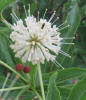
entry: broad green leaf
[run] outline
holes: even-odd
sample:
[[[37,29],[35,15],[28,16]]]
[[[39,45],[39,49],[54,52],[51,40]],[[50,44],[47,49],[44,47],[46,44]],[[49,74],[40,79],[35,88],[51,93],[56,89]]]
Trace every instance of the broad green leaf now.
[[[60,90],[61,99],[63,100],[67,100],[68,97],[70,93],[73,86],[73,85],[70,86],[69,84],[68,86],[66,85],[62,86],[58,86],[59,92]]]
[[[71,5],[71,11],[68,13],[68,16],[67,16],[67,21],[70,26],[68,29],[63,31],[63,37],[74,37],[75,36],[75,33],[76,32],[80,22],[80,12],[79,12],[79,9],[77,4],[77,2],[74,2],[74,0],[73,1],[71,1],[71,3],[72,5]],[[69,62],[70,63],[71,59],[68,58],[69,57],[61,56],[59,55],[58,60],[63,66],[67,66]],[[72,53],[72,50],[69,49],[71,48],[71,45],[65,45],[65,46],[64,45],[62,49],[63,51],[68,52],[69,51],[69,54],[71,54]],[[67,41],[69,43],[69,42],[72,42],[72,40],[69,40]],[[76,1],[76,0],[75,0]],[[66,41],[65,41],[66,42]],[[70,51],[69,50],[70,50]],[[66,59],[65,59],[66,58]]]
[[[51,77],[49,82],[48,91],[46,98],[46,100],[61,100],[60,93],[57,87],[56,86],[55,79],[56,81],[57,73],[54,73]]]
[[[67,68],[69,69],[65,69],[58,72],[57,81],[56,79],[57,83],[61,83],[68,80],[78,77],[79,77],[86,74],[86,69],[82,68]]]
[[[72,89],[70,94],[67,100],[80,100],[80,98],[86,91],[86,75],[82,80],[77,83]],[[82,100],[82,99],[81,98],[81,100]]]
[[[86,73],[86,69],[82,68],[66,68],[68,69],[60,70],[58,71],[58,75],[56,80],[57,84],[59,83],[63,83],[65,81],[72,79],[77,78],[81,76],[84,76]],[[51,73],[47,73],[43,74],[43,79],[48,81],[54,72],[49,72]]]
[[[51,72],[49,73],[44,73],[43,76],[44,81],[45,80],[49,80],[49,79],[54,73],[55,72]]]
[[[86,90],[81,96],[79,100],[86,100]]]
[[[69,94],[71,90],[71,88],[63,87],[58,87],[61,95],[63,97],[68,97]]]
[[[15,65],[13,60],[11,54],[9,46],[9,42],[6,36],[5,35],[0,33],[0,59],[4,61],[11,66],[14,67],[14,65]]]
[[[0,32],[4,32],[2,31],[6,32],[9,32],[10,30],[6,27],[0,27]]]

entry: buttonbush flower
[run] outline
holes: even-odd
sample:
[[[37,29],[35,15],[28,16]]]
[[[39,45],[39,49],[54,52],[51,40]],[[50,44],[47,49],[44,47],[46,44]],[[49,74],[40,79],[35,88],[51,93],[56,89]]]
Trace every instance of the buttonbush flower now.
[[[57,55],[60,53],[66,56],[70,57],[69,54],[66,53],[61,50],[61,45],[63,44],[62,42],[63,38],[59,35],[61,34],[60,32],[60,28],[55,25],[54,24],[55,20],[53,23],[51,22],[55,15],[55,12],[53,13],[49,19],[50,20],[46,20],[45,17],[45,16],[47,9],[45,12],[43,18],[40,18],[39,20],[39,15],[38,13],[38,18],[37,18],[34,16],[30,14],[30,4],[29,7],[29,11],[27,12],[29,12],[27,15],[26,11],[25,7],[24,7],[26,15],[26,19],[25,17],[24,22],[23,20],[18,18],[14,12],[12,15],[12,16],[16,21],[17,22],[10,26],[13,30],[10,36],[10,38],[14,43],[9,46],[14,50],[15,54],[16,57],[21,58],[23,62],[29,61],[33,63],[33,64],[37,64],[39,62],[43,64],[44,64],[45,60],[54,62],[55,63],[61,66],[56,60],[55,61]],[[66,27],[68,27],[67,25]]]

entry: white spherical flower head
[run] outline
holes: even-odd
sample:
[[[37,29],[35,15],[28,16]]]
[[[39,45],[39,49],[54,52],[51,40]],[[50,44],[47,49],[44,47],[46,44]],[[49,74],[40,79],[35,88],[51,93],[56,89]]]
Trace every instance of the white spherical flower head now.
[[[23,63],[24,62],[29,61],[33,63],[33,64],[37,64],[38,62],[43,63],[46,61],[44,60],[51,61],[55,61],[55,59],[59,52],[60,52],[66,55],[68,55],[61,51],[61,44],[62,44],[61,42],[63,38],[60,37],[60,35],[59,28],[55,26],[57,25],[52,25],[51,21],[55,14],[54,12],[48,22],[46,19],[42,18],[38,20],[39,19],[37,19],[32,15],[31,17],[30,12],[29,10],[29,15],[24,19],[24,23],[22,19],[18,19],[16,22],[16,24],[12,25],[11,26],[13,30],[13,31],[10,36],[11,40],[15,43],[10,46],[14,51],[17,54],[14,56],[21,58],[22,58]]]

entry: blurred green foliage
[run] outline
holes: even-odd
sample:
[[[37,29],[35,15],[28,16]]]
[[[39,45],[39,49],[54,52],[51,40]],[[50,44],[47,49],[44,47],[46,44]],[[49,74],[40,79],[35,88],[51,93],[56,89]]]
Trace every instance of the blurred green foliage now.
[[[31,5],[31,14],[32,14],[37,17],[38,15],[38,10],[40,13],[39,17],[43,17],[43,15],[45,11],[46,7],[48,10],[46,15],[46,19],[49,19],[53,12],[54,11],[56,11],[55,19],[56,19],[58,15],[59,19],[55,24],[59,26],[59,25],[63,23],[67,20],[67,24],[71,25],[70,26],[70,27],[61,31],[62,33],[61,37],[76,37],[72,40],[67,40],[67,42],[72,42],[72,41],[76,44],[72,45],[68,45],[62,46],[62,50],[63,50],[68,53],[73,57],[70,59],[60,54],[57,57],[57,61],[66,69],[62,70],[57,66],[51,62],[47,62],[41,67],[43,75],[44,83],[45,88],[46,100],[52,100],[52,95],[50,94],[53,94],[54,98],[54,100],[64,100],[86,100],[86,85],[85,87],[86,81],[86,75],[85,77],[86,69],[85,70],[86,64],[86,38],[86,0],[15,0],[0,0],[0,14],[1,12],[0,21],[0,59],[9,65],[14,69],[15,68],[15,64],[20,63],[22,63],[20,59],[14,57],[15,54],[13,52],[10,48],[9,46],[11,42],[9,36],[12,30],[5,25],[1,19],[2,15],[7,21],[13,24],[16,21],[11,17],[10,13],[12,13],[12,11],[15,11],[18,17],[24,19],[25,17],[25,12],[23,6],[25,5],[27,11],[29,2]],[[35,87],[38,91],[40,95],[39,81],[37,76],[36,67],[37,66],[32,66],[32,64],[27,62],[26,65],[30,65],[32,70],[30,74],[32,79],[31,78],[32,86]],[[24,91],[24,95],[21,96],[25,97],[20,99],[21,100],[32,100],[33,97],[34,99],[35,93],[31,90],[25,89]],[[9,69],[5,68],[1,65],[0,66],[0,87],[1,87],[5,78],[6,74],[7,73]],[[21,91],[16,91],[10,92],[13,94],[8,96],[14,100],[15,95],[17,96],[18,93],[22,93],[22,89]],[[18,81],[18,83],[14,85],[16,86],[23,85],[26,85],[26,83],[22,81]],[[77,80],[81,80],[75,85],[71,83],[73,82],[71,82],[73,79]],[[12,80],[14,76],[14,74],[12,74],[10,79],[6,86],[8,86]],[[22,75],[26,80],[26,76],[24,76],[24,73],[19,73]],[[58,68],[59,70],[58,72],[57,70]],[[69,67],[74,67],[72,68]],[[49,86],[48,84],[49,82]],[[47,92],[48,90],[48,94]]]

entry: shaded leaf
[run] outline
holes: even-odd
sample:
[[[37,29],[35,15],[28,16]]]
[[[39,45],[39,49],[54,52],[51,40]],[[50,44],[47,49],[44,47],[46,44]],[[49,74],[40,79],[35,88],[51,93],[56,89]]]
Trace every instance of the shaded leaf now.
[[[78,77],[79,77],[86,74],[86,69],[82,68],[67,68],[69,69],[65,69],[58,72],[58,76],[56,81],[58,82],[56,83],[61,83],[68,80]]]
[[[47,95],[46,100],[61,100],[60,93],[57,87],[56,86],[55,79],[56,81],[57,73],[56,73],[52,75],[49,82],[48,91]]]
[[[0,0],[0,14],[4,8],[14,1],[16,0]],[[0,17],[1,17],[1,16],[0,15]]]
[[[9,42],[7,38],[4,34],[0,34],[0,59],[4,61],[11,66],[14,67],[14,65],[15,65],[11,55],[10,53],[9,46]]]
[[[68,100],[80,100],[80,98],[84,93],[85,91],[86,93],[86,76],[73,87],[71,92],[68,98]],[[82,100],[82,99],[81,98],[81,100]]]
[[[56,80],[57,84],[59,83],[63,83],[63,82],[71,79],[81,77],[79,76],[84,76],[86,73],[86,69],[82,68],[66,68],[68,69],[60,70],[58,71],[58,75]],[[49,72],[51,73],[47,73],[43,74],[43,79],[48,81],[54,72]]]
[[[68,16],[67,16],[67,22],[70,26],[69,28],[61,32],[63,32],[63,37],[74,37],[75,36],[75,33],[76,32],[80,22],[80,12],[79,12],[79,8],[78,8],[77,2],[74,2],[74,0],[72,2],[71,4],[73,5],[71,6],[72,8],[71,8],[71,11],[68,13]],[[65,56],[60,56],[58,57],[58,60],[63,66],[67,66],[69,62],[70,63],[71,60],[69,58]],[[70,49],[72,45],[65,45],[65,46],[64,45],[62,49],[63,51],[68,52],[69,51],[69,54],[71,54],[72,53],[72,50],[70,50]],[[69,43],[69,42],[72,42],[72,40],[69,40],[67,41]],[[76,1],[76,0],[75,1]],[[66,42],[66,41],[65,41]],[[69,50],[70,50],[70,51]],[[66,59],[65,59],[66,58]]]
[[[86,100],[86,91],[81,95],[80,100]]]

